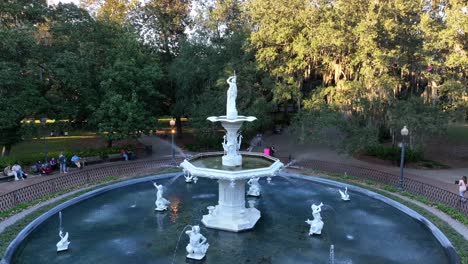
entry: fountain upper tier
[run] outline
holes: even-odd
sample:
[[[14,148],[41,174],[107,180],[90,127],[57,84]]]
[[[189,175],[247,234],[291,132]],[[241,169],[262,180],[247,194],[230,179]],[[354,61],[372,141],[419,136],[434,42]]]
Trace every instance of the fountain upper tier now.
[[[251,122],[257,119],[256,117],[250,116],[236,116],[236,117],[232,119],[227,117],[228,116],[211,116],[206,119],[212,122],[224,122],[229,123],[246,122]]]
[[[224,166],[222,160],[223,152],[216,152],[214,153],[204,153],[192,156],[192,157],[185,160],[179,165],[194,176],[215,179],[227,180],[231,181],[246,180],[255,177],[266,177],[274,175],[284,164],[279,159],[259,153],[243,152],[239,153],[243,158],[242,166]]]

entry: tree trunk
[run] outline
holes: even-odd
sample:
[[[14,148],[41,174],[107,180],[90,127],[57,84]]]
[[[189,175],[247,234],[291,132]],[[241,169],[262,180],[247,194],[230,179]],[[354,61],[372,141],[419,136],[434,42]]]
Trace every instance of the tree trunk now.
[[[182,125],[181,118],[182,117],[178,116],[176,118],[176,126],[177,134],[177,138],[182,138]]]
[[[113,140],[112,139],[108,139],[107,142],[107,148],[112,148],[113,142]]]
[[[5,144],[7,145],[3,145],[1,155],[2,157],[7,156],[9,156],[11,152],[11,149],[12,145],[10,144]]]

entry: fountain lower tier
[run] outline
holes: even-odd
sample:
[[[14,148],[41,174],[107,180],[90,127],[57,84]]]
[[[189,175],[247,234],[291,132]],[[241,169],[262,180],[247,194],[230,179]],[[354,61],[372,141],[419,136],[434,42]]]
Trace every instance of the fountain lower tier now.
[[[260,218],[261,216],[260,211],[255,208],[245,208],[245,181],[235,181],[219,180],[219,196],[218,205],[208,208],[209,214],[202,217],[202,222],[206,227],[211,228],[234,232],[238,232],[243,230],[252,229]]]

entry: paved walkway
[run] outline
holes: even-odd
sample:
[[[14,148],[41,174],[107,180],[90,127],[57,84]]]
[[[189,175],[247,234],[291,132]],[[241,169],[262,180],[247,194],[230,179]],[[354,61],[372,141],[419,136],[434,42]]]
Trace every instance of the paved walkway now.
[[[389,166],[362,161],[346,154],[341,154],[327,147],[321,146],[317,144],[298,143],[291,140],[292,137],[286,131],[282,134],[264,135],[262,147],[255,147],[253,151],[262,152],[264,147],[273,146],[277,149],[276,156],[281,157],[287,157],[291,155],[292,159],[298,160],[307,159],[311,159],[334,162],[344,164],[382,171],[400,176],[400,168],[396,166]],[[404,176],[416,180],[424,182],[458,194],[458,186],[454,184],[454,181],[459,179],[463,175],[468,175],[468,167],[467,168],[435,170],[431,170],[404,168]]]

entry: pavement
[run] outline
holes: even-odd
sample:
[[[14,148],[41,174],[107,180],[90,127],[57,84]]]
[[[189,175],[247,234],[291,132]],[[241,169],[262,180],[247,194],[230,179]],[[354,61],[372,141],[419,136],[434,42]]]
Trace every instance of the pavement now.
[[[344,153],[340,153],[328,147],[317,144],[307,143],[299,143],[291,140],[292,136],[286,132],[280,134],[264,135],[262,146],[253,148],[254,152],[263,152],[263,148],[273,146],[277,149],[275,155],[279,157],[287,157],[291,156],[293,160],[312,159],[333,162],[364,168],[377,170],[400,176],[400,168],[397,166],[392,166],[373,163],[367,161],[359,160],[351,156]],[[458,185],[454,184],[455,180],[459,179],[464,175],[468,175],[468,167],[464,168],[431,170],[425,169],[404,168],[404,177],[424,182],[438,187],[454,193],[458,193]]]

